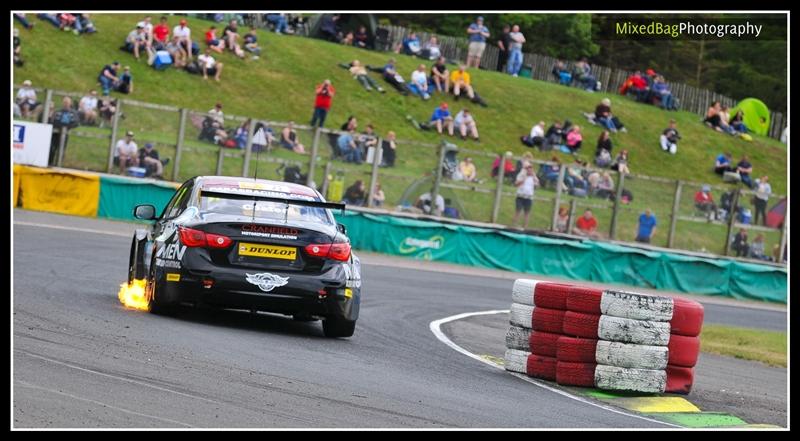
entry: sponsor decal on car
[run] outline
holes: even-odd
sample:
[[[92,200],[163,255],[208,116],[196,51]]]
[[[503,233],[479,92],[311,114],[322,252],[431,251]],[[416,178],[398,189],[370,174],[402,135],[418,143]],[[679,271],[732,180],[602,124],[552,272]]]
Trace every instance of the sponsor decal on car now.
[[[169,282],[176,282],[180,281],[180,274],[178,273],[167,273],[166,280]]]
[[[242,225],[241,234],[246,236],[263,237],[275,239],[296,240],[300,230],[293,228],[261,225],[255,224]]]
[[[269,273],[262,273],[252,274],[246,273],[246,281],[257,286],[264,292],[271,292],[274,288],[283,286],[288,283],[289,277],[283,277]]]
[[[173,243],[158,249],[156,255],[157,258],[161,258],[169,260],[181,260],[186,250],[186,246],[179,243]]]
[[[243,242],[239,244],[239,255],[244,256],[259,257],[280,259],[287,260],[295,260],[297,256],[297,249],[294,247],[289,247],[270,245],[247,243]]]

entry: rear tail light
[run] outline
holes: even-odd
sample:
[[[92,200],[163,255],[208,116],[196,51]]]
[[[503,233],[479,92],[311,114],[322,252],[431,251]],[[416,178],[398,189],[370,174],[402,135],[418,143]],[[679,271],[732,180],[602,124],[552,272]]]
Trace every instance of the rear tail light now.
[[[349,260],[351,252],[351,247],[349,243],[330,243],[328,244],[311,244],[306,246],[305,249],[306,253],[312,256],[326,258],[339,261],[345,261]]]
[[[180,227],[179,231],[181,242],[188,247],[199,247],[222,248],[227,248],[232,244],[232,240],[227,236],[208,233],[202,231],[184,227]]]

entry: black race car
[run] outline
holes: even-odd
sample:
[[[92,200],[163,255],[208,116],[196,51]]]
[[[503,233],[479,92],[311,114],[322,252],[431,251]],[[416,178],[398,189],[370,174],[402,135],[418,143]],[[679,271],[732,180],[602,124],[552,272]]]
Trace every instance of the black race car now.
[[[331,209],[344,209],[344,204],[326,203],[318,191],[306,186],[284,182],[227,177],[194,177],[180,186],[157,219],[154,205],[138,205],[133,214],[138,219],[155,221],[151,228],[137,230],[131,245],[128,282],[145,279],[145,293],[152,313],[168,313],[182,303],[271,312],[294,316],[298,320],[323,320],[323,333],[329,337],[348,337],[353,335],[359,312],[361,280],[359,259],[352,253],[345,227],[334,220]]]

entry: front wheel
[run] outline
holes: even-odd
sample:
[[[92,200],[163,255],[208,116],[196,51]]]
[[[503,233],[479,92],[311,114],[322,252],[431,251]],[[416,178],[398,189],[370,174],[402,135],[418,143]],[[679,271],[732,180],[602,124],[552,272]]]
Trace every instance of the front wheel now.
[[[324,335],[329,338],[351,337],[354,333],[356,322],[355,320],[350,321],[339,317],[327,317],[322,323]]]

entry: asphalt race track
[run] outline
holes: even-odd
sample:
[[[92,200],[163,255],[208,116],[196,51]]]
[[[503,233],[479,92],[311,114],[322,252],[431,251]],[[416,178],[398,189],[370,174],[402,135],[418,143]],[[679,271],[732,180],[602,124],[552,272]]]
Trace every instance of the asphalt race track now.
[[[15,210],[13,237],[13,427],[327,427],[666,427],[658,422],[609,411],[537,387],[457,353],[434,337],[429,328],[429,322],[463,312],[509,308],[512,281],[373,264],[363,258],[363,302],[354,338],[334,340],[323,338],[320,323],[296,322],[282,316],[230,311],[185,310],[174,318],[123,309],[116,295],[126,276],[132,225],[102,221]],[[786,329],[786,312],[706,305],[707,322]]]

